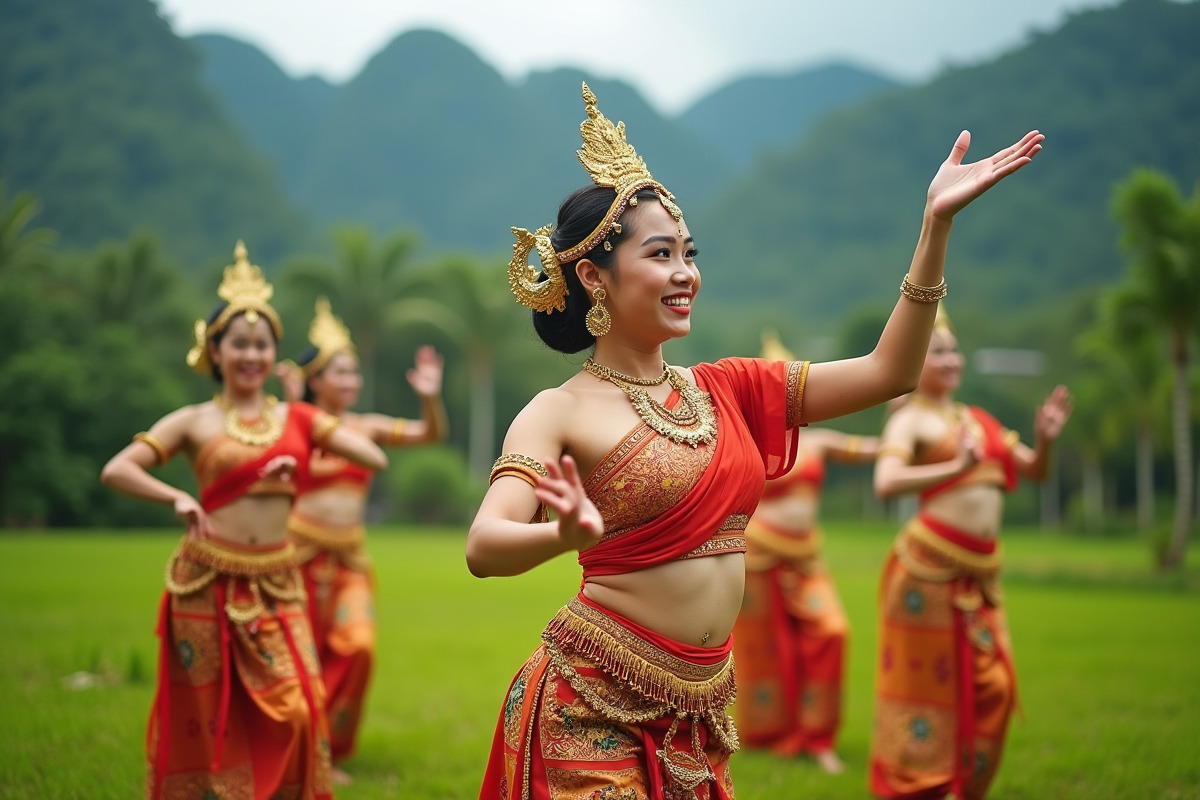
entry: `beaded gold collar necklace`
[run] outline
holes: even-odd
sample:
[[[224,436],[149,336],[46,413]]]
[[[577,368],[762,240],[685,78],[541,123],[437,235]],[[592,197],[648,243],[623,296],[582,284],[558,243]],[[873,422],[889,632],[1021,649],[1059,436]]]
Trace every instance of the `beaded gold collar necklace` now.
[[[243,421],[238,409],[222,394],[216,394],[213,398],[215,405],[225,412],[225,431],[231,438],[248,445],[258,447],[271,446],[280,436],[283,429],[283,422],[274,411],[279,400],[274,395],[267,395],[259,417],[251,421]]]
[[[687,382],[680,373],[664,364],[662,376],[652,379],[642,379],[626,375],[599,364],[588,358],[583,365],[583,369],[601,379],[613,383],[627,395],[635,411],[649,427],[672,441],[696,447],[700,444],[711,444],[716,440],[717,422],[710,395]],[[675,409],[669,409],[649,395],[645,388],[660,385],[667,381],[680,395],[680,402]]]

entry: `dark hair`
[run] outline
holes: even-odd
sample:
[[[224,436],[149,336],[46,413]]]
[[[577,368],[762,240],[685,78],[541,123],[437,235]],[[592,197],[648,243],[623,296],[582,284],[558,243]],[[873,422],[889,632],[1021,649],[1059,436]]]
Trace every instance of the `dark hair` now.
[[[301,368],[305,367],[317,358],[320,352],[318,348],[314,346],[309,346],[297,357],[296,362]],[[315,394],[309,385],[309,380],[310,376],[305,375],[304,382],[303,401],[311,404],[315,402]],[[320,375],[323,369],[315,375]]]
[[[218,348],[234,319],[246,315],[244,310],[236,313],[228,319],[223,327],[208,339],[214,347]],[[229,304],[221,301],[209,314],[206,319],[206,325],[211,327]],[[219,383],[223,383],[223,376],[218,364],[212,362],[211,371],[213,380]],[[274,327],[268,323],[268,328],[273,341],[277,346]]]
[[[590,296],[584,289],[575,269],[579,260],[588,259],[602,269],[612,269],[615,263],[615,249],[632,231],[632,221],[622,223],[622,233],[611,232],[606,240],[614,247],[612,251],[604,249],[602,242],[576,260],[562,265],[568,291],[565,311],[531,312],[535,331],[547,346],[567,354],[576,353],[595,345],[595,338],[586,329],[585,318],[592,305]],[[561,252],[578,244],[594,231],[608,212],[617,194],[612,188],[590,185],[573,191],[561,204],[555,228],[550,238],[555,252]],[[653,189],[643,189],[634,194],[640,200],[658,200]]]

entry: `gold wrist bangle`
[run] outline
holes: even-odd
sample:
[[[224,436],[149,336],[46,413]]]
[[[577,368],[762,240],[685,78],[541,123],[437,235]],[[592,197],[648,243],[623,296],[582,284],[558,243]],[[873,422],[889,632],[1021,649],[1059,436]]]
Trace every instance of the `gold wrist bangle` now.
[[[851,435],[847,437],[844,448],[844,452],[849,456],[853,456],[857,454],[860,448],[860,437],[856,435]]]
[[[902,280],[900,290],[902,295],[916,302],[929,303],[935,303],[947,296],[947,286],[944,276],[936,286],[930,287],[915,284],[910,281],[907,273]]]
[[[401,444],[406,426],[406,420],[398,418],[393,421],[388,440],[392,446],[397,446]]]

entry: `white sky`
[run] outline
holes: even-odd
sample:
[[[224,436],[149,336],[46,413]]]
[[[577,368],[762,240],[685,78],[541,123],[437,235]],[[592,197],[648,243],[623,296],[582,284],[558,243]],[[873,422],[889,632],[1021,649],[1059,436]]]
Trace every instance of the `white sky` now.
[[[458,39],[512,81],[533,70],[573,65],[601,77],[620,78],[635,86],[662,111],[673,112],[729,80],[753,73],[787,73],[838,58],[906,80],[926,79],[946,65],[983,61],[1024,42],[1029,31],[1054,28],[1072,10],[1115,5],[1113,0],[743,0],[440,0],[157,0],[163,15],[181,36],[217,31],[256,44],[293,76],[318,74],[335,83],[348,79],[400,32],[419,27],[439,29]]]

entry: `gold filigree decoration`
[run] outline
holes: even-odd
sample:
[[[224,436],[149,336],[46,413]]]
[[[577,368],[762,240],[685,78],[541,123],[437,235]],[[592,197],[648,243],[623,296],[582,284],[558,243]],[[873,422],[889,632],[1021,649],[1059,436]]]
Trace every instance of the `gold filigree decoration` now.
[[[518,241],[513,245],[514,253],[508,268],[508,277],[513,293],[519,302],[535,311],[547,313],[554,310],[564,311],[569,290],[558,259],[549,238],[550,226],[544,226],[531,233],[523,228],[510,228]],[[536,248],[546,279],[539,281],[539,270],[528,264],[528,255]]]
[[[312,377],[321,371],[337,353],[343,352],[355,356],[356,350],[349,331],[341,319],[332,313],[329,300],[323,296],[318,298],[315,304],[315,314],[308,332],[308,340],[317,350],[317,355],[302,368],[306,378]]]
[[[588,358],[582,368],[600,379],[613,383],[627,395],[634,409],[649,427],[672,441],[696,447],[701,444],[712,444],[717,438],[717,421],[710,394],[687,382],[679,372],[664,365],[664,376],[653,379],[640,379],[621,373],[599,364]],[[660,385],[665,378],[680,395],[680,402],[676,409],[668,409],[648,394],[646,387]]]
[[[186,357],[187,366],[208,377],[212,374],[212,366],[207,347],[208,342],[226,327],[237,314],[244,313],[248,323],[256,323],[260,314],[269,321],[277,342],[283,338],[283,328],[279,316],[269,303],[273,293],[273,287],[264,279],[262,271],[259,267],[250,263],[247,250],[242,240],[238,240],[234,253],[234,263],[225,267],[222,281],[216,294],[227,303],[211,325],[202,320],[197,320],[194,326],[194,342]]]
[[[275,411],[278,400],[274,395],[268,395],[258,417],[250,421],[243,420],[237,407],[222,394],[216,394],[213,399],[214,404],[224,412],[226,417],[225,428],[227,434],[235,440],[254,447],[267,447],[277,441],[283,430],[283,422]]]

